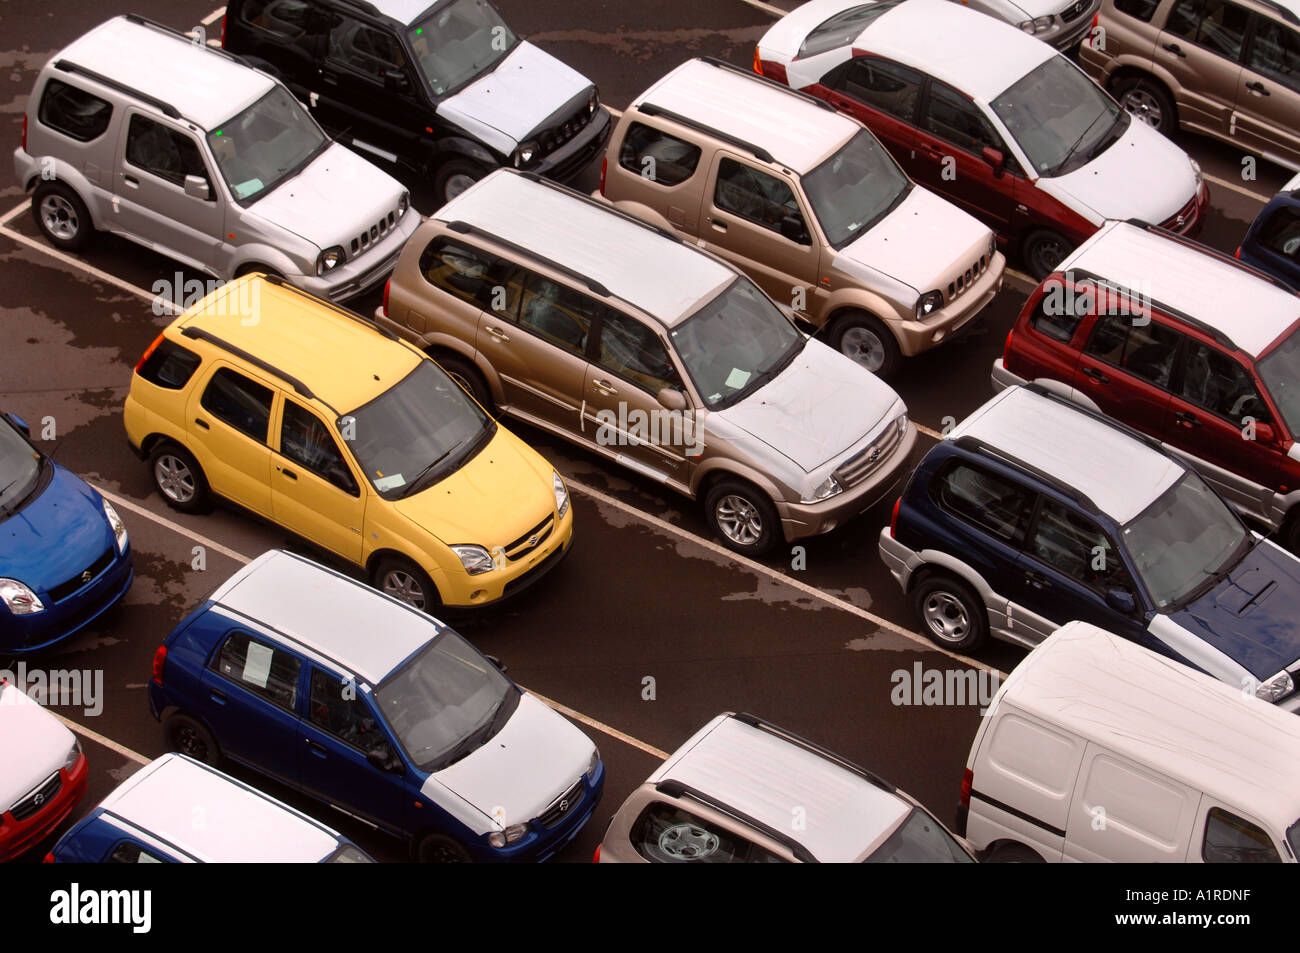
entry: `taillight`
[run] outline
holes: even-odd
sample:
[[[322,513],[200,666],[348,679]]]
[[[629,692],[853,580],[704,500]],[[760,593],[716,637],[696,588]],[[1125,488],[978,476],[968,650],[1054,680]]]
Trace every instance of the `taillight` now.
[[[1241,248],[1239,245],[1234,253],[1234,257],[1240,261],[1241,255]]]
[[[22,122],[21,145],[22,150],[25,152],[27,147],[27,130],[28,122],[26,113],[24,113]]]
[[[159,334],[149,346],[143,354],[134,369],[135,373],[140,373],[143,366],[150,356],[163,340],[165,336],[165,332]]]
[[[165,644],[159,646],[154,655],[152,667],[152,681],[161,687],[163,683],[163,671],[167,654],[167,650]]]
[[[381,308],[384,315],[388,316],[389,295],[391,284],[391,276],[385,283],[382,299]]]
[[[753,71],[759,75],[763,74],[762,62],[760,56],[760,51],[757,45],[755,47],[753,61]]]
[[[55,863],[55,858],[52,852],[50,852],[45,855],[43,859],[43,863]]]
[[[602,159],[599,186],[599,190],[602,196],[605,196],[607,163],[607,156]]]
[[[964,772],[961,784],[960,797],[960,807],[969,808],[973,784],[973,770],[968,768]]]
[[[226,44],[226,32],[227,16],[223,15],[222,19],[221,34],[221,38],[220,40],[222,48],[224,49]]]
[[[1011,349],[1011,343],[1014,332],[1014,325],[1013,328],[1008,332],[1004,343],[1003,362],[1004,369],[1009,366],[1009,360]]]
[[[599,863],[600,857],[600,845],[598,845],[595,851],[593,858],[593,863]]]
[[[896,501],[891,512],[890,527],[890,536],[896,538],[896,531],[897,521],[901,505],[901,495]]]

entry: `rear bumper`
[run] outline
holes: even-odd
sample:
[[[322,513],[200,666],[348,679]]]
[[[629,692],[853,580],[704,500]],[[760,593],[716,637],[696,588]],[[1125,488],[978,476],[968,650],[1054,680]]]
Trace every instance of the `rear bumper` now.
[[[1002,358],[997,358],[993,364],[991,374],[991,381],[995,393],[1000,392],[1010,387],[1028,383],[1024,379],[1006,369]]]
[[[906,592],[910,577],[919,560],[918,554],[895,539],[889,526],[884,526],[880,532],[878,548],[882,561],[902,590]]]

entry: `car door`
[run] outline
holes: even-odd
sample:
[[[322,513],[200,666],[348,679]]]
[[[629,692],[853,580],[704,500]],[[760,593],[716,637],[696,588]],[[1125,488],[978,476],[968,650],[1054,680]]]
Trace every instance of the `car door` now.
[[[915,126],[924,74],[882,57],[865,54],[848,60],[823,76],[819,93],[837,108],[867,125],[905,170],[919,182],[933,188],[933,184],[921,177],[922,171],[915,152]]]
[[[188,447],[202,468],[212,491],[262,516],[272,517],[270,480],[272,454],[267,440],[274,393],[271,388],[221,362],[216,362],[206,381],[192,389],[187,413]]]
[[[1243,147],[1283,158],[1293,165],[1300,163],[1300,28],[1257,12],[1254,16],[1254,27],[1236,96],[1236,137]]]
[[[1094,300],[1085,304],[1096,318],[1077,364],[1073,384],[1078,391],[1092,400],[1103,413],[1158,438],[1164,437],[1170,395],[1169,388],[1178,348],[1184,336],[1151,312],[1119,305],[1105,291],[1099,291]]]
[[[1152,60],[1169,73],[1180,89],[1175,91],[1180,121],[1229,138],[1234,136],[1233,114],[1242,73],[1241,58],[1250,15],[1246,9],[1228,0],[1176,0],[1152,51]]]
[[[295,783],[297,770],[294,756],[298,721],[297,709],[301,683],[302,659],[249,628],[235,627],[226,633],[201,677],[201,714],[224,754],[253,766],[291,784]]]
[[[225,48],[250,60],[261,60],[273,65],[282,80],[298,98],[307,101],[310,91],[318,88],[318,63],[324,55],[329,29],[328,13],[318,4],[307,0],[244,0],[229,11],[225,29]]]

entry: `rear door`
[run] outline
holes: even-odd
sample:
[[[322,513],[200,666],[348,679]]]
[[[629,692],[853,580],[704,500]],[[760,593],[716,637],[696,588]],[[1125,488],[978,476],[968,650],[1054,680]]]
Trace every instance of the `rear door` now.
[[[1152,53],[1153,61],[1169,72],[1183,90],[1176,94],[1180,123],[1194,125],[1229,138],[1234,138],[1233,114],[1242,75],[1241,61],[1250,15],[1246,9],[1228,0],[1177,0],[1170,12]]]
[[[276,776],[291,784],[296,782],[295,746],[302,667],[301,659],[249,629],[234,628],[227,632],[202,676],[202,716],[215,736],[223,753]]]
[[[1106,414],[1157,438],[1163,437],[1170,397],[1169,389],[1178,351],[1184,336],[1158,317],[1140,309],[1117,306],[1114,299],[1101,294],[1091,307],[1097,317],[1078,363],[1073,384]]]
[[[925,171],[915,154],[916,117],[925,76],[918,71],[881,57],[861,54],[828,72],[820,81],[826,92],[825,97],[837,108],[867,125],[912,177],[931,188],[936,186],[921,176]]]
[[[1255,12],[1254,28],[1236,98],[1236,120],[1237,137],[1243,148],[1250,148],[1286,159],[1291,165],[1300,164],[1300,27]]]
[[[192,388],[185,425],[191,436],[188,447],[199,463],[213,492],[265,517],[272,517],[270,482],[272,452],[268,444],[269,427],[274,394],[271,388],[223,363],[216,362],[206,380]]]

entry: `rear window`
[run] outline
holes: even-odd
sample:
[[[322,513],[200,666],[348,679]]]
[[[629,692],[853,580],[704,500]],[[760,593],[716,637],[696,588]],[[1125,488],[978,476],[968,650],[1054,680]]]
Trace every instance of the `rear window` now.
[[[885,0],[885,2],[863,4],[840,12],[823,22],[809,33],[800,47],[797,58],[805,58],[829,51],[853,42],[872,21],[899,4],[902,0]]]
[[[1029,319],[1030,326],[1036,331],[1061,343],[1070,343],[1082,319],[1090,310],[1094,289],[1090,286],[1075,287],[1054,279],[1051,285],[1039,301]]]
[[[186,385],[201,362],[201,358],[196,354],[165,338],[153,351],[145,361],[138,372],[140,376],[151,383],[167,389],[181,389]]]
[[[46,85],[39,108],[38,116],[40,123],[81,142],[88,142],[97,138],[107,130],[112,114],[112,108],[109,102],[83,90],[52,78]]]
[[[1159,0],[1115,0],[1114,7],[1118,11],[1143,22],[1150,22],[1159,4]]]
[[[693,175],[701,155],[701,149],[685,141],[641,123],[633,123],[629,128],[620,151],[620,165],[652,182],[663,185],[672,186],[682,183]]]
[[[956,459],[937,477],[931,487],[931,494],[943,509],[1013,545],[1023,542],[1034,494],[1028,489],[998,475]]]

